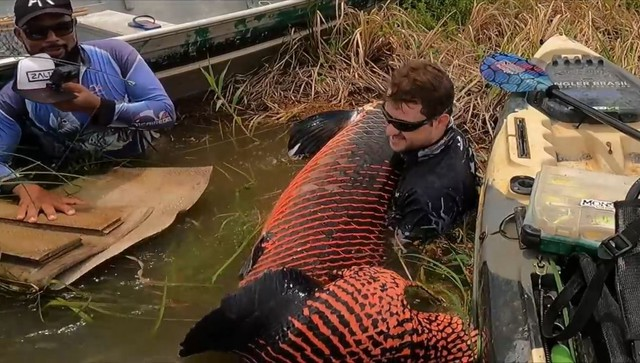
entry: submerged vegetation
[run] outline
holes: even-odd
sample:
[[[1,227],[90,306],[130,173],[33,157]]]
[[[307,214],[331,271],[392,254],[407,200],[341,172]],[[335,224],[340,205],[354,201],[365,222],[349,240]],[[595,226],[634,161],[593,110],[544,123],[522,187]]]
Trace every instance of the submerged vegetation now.
[[[554,1],[550,0],[496,0],[484,1],[462,0],[409,0],[398,5],[389,4],[366,13],[342,7],[336,25],[323,33],[315,32],[309,37],[292,41],[286,45],[272,62],[250,74],[236,76],[215,87],[217,98],[212,102],[219,103],[220,96],[232,100],[234,124],[241,121],[249,131],[261,123],[287,123],[326,109],[353,108],[378,99],[384,94],[389,73],[398,65],[409,58],[426,58],[440,63],[450,74],[456,86],[454,121],[469,137],[475,148],[481,176],[484,172],[493,132],[507,94],[485,85],[477,68],[485,55],[493,51],[511,52],[530,58],[545,40],[556,34],[562,34],[575,39],[637,75],[640,69],[640,30],[636,27],[640,20],[640,2],[633,0]],[[452,287],[439,292],[462,290],[458,296],[442,296],[453,311],[467,311],[470,298],[474,222],[471,218],[449,236],[429,245],[421,256],[404,256],[423,266],[417,278],[427,285],[439,274],[444,275]],[[317,18],[316,25],[324,25],[324,20]]]

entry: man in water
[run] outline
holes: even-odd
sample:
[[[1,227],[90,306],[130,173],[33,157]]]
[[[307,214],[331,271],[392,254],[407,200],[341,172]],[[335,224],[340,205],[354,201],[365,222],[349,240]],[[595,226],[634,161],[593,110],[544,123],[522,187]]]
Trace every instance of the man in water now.
[[[76,198],[66,197],[50,192],[26,179],[10,167],[16,147],[21,140],[24,130],[28,130],[40,142],[39,162],[54,161],[56,165],[91,158],[95,160],[129,158],[141,155],[158,135],[155,131],[172,127],[176,118],[174,106],[158,79],[136,50],[123,40],[109,39],[78,43],[76,29],[76,19],[72,17],[73,9],[69,0],[16,0],[14,8],[15,18],[15,34],[30,55],[45,53],[54,59],[77,65],[81,63],[86,69],[77,68],[75,80],[62,85],[62,91],[74,95],[74,99],[41,101],[37,102],[19,93],[16,78],[0,89],[0,191],[4,194],[14,194],[20,199],[17,219],[35,222],[40,211],[44,212],[49,220],[55,220],[57,210],[72,216],[75,212],[73,205],[84,202]]]
[[[422,60],[411,60],[392,73],[388,95],[381,107],[388,124],[386,130],[390,146],[402,159],[401,177],[392,200],[389,217],[389,225],[403,242],[420,240],[425,242],[434,237],[450,231],[463,215],[477,206],[479,181],[477,177],[474,153],[463,133],[455,127],[451,116],[454,98],[454,86],[446,72],[433,63]]]

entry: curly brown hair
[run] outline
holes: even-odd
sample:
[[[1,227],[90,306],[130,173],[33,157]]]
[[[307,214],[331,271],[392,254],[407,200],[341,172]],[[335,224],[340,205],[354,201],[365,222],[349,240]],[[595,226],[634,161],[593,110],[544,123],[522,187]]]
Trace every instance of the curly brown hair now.
[[[422,105],[421,112],[426,118],[434,118],[441,114],[446,113],[451,114],[454,100],[454,85],[447,73],[439,66],[429,61],[423,60],[409,60],[392,73],[390,83],[390,90],[386,100],[397,104],[406,103],[418,103]]]

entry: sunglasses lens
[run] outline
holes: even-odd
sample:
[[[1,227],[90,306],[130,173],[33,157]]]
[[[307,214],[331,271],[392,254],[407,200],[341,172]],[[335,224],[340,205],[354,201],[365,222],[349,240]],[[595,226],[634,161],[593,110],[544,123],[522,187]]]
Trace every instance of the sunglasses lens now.
[[[69,35],[73,31],[74,25],[74,20],[58,23],[51,26],[44,27],[38,26],[27,27],[23,28],[26,36],[31,40],[43,40],[47,38],[50,30],[58,37]]]
[[[412,123],[400,120],[394,118],[388,113],[383,104],[381,109],[384,116],[388,123],[392,125],[396,129],[401,132],[410,132],[414,131],[427,124],[427,121],[424,122]]]
[[[26,36],[29,40],[41,40],[46,38],[48,33],[48,29],[46,30],[42,29],[24,28],[24,32]]]
[[[389,121],[390,124],[399,131],[404,132],[411,132],[416,130],[422,126],[424,125],[420,124],[415,124],[403,122],[395,121]]]

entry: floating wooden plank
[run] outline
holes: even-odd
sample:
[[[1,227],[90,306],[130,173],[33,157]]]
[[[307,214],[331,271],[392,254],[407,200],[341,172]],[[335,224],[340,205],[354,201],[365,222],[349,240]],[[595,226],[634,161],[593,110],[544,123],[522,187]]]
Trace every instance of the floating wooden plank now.
[[[53,191],[62,194],[72,193],[91,204],[97,213],[104,210],[126,208],[127,212],[120,219],[124,222],[110,233],[91,233],[86,229],[75,229],[81,238],[81,246],[40,264],[25,259],[0,257],[0,283],[6,283],[21,289],[21,286],[29,286],[37,290],[46,287],[60,289],[71,283],[108,259],[122,252],[126,249],[163,231],[173,223],[177,214],[190,208],[200,197],[208,185],[211,176],[212,166],[191,168],[116,168],[105,174],[88,179],[75,179],[73,187],[63,186]],[[31,224],[0,219],[0,236],[5,224],[50,234],[57,227],[50,225]],[[84,206],[76,208],[79,213],[68,218],[78,217]],[[15,218],[15,213],[9,213],[8,217]]]
[[[10,223],[0,223],[0,253],[3,255],[0,258],[4,259],[8,256],[27,260],[41,264],[45,263],[61,255],[82,245],[82,238],[78,234],[37,229]]]
[[[76,230],[84,230],[96,233],[107,234],[123,223],[122,217],[128,212],[130,208],[124,207],[100,207],[102,208],[88,207],[84,208],[80,206],[76,206],[76,214],[71,216],[61,213],[57,213],[57,219],[52,221],[48,220],[46,216],[41,213],[35,223],[31,223],[24,221],[16,220],[18,205],[7,202],[0,202],[0,221],[25,224],[31,227],[35,226],[42,227],[53,227]]]

